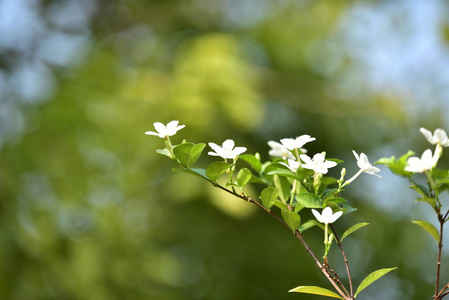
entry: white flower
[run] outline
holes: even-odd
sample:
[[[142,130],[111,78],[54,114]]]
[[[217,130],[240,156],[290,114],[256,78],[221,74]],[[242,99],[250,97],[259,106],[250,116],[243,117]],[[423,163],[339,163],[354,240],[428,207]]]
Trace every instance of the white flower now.
[[[179,121],[175,120],[170,122],[166,125],[166,126],[160,122],[156,122],[153,124],[157,132],[149,131],[145,132],[146,135],[153,135],[157,136],[161,138],[164,138],[168,136],[172,136],[176,134],[179,130],[185,127],[185,125],[179,125],[178,127]]]
[[[293,155],[286,147],[279,143],[274,141],[270,141],[269,140],[268,145],[273,149],[269,150],[269,155],[275,157],[280,157],[285,160],[286,159],[294,159],[294,157]],[[303,151],[304,152],[302,148],[301,151]]]
[[[364,153],[360,153],[360,157],[353,149],[353,153],[355,157],[357,160],[357,164],[360,169],[364,172],[368,174],[378,176],[376,177],[383,178],[377,174],[374,173],[376,172],[380,172],[380,169],[371,165],[369,162],[368,158]]]
[[[235,147],[234,149],[235,143],[233,140],[229,139],[225,141],[224,141],[221,147],[218,145],[214,143],[208,143],[208,145],[216,152],[208,152],[209,155],[214,156],[219,156],[225,159],[235,159],[235,157],[241,154],[247,150],[247,148],[243,147]]]
[[[420,128],[420,132],[424,135],[431,144],[436,144],[440,145],[444,147],[448,147],[449,145],[449,140],[445,130],[439,128],[435,130],[434,134],[432,135],[431,131],[428,130],[424,128]]]
[[[425,150],[421,157],[422,158],[416,157],[409,157],[407,161],[407,166],[405,167],[405,171],[421,173],[428,170],[432,169],[436,164],[438,159],[438,156],[434,155],[432,155],[432,151],[430,149],[426,149],[428,150]]]
[[[281,139],[281,142],[283,146],[290,150],[294,150],[295,148],[299,149],[307,143],[313,141],[317,139],[308,135],[301,135],[295,139],[289,138]]]
[[[325,156],[321,153],[318,153],[313,156],[313,160],[308,156],[304,154],[300,155],[301,160],[305,163],[301,166],[304,168],[311,169],[315,171],[316,173],[327,174],[329,168],[336,166],[337,164],[336,162],[330,161],[325,160]]]
[[[322,214],[321,214],[317,211],[314,209],[312,209],[312,212],[317,220],[321,223],[328,224],[335,222],[343,213],[343,211],[339,211],[335,213],[333,213],[332,209],[329,207],[327,207],[323,209]]]
[[[300,162],[297,161],[292,159],[288,159],[288,164],[282,163],[280,164],[287,166],[291,171],[296,172],[301,165]]]

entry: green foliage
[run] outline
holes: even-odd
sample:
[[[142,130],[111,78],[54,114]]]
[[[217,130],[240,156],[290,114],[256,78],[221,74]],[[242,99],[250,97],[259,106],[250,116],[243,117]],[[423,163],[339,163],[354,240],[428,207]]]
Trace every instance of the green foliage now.
[[[261,192],[260,197],[261,200],[263,205],[269,210],[271,210],[271,208],[274,204],[279,194],[279,191],[275,188],[271,187],[267,187]]]
[[[395,174],[406,177],[410,177],[414,174],[412,173],[404,170],[406,166],[407,162],[407,159],[411,156],[415,154],[416,153],[412,151],[408,151],[407,153],[403,155],[398,159],[396,159],[394,155],[389,158],[382,158],[375,163],[378,164],[383,164],[385,165]]]
[[[194,164],[200,157],[202,152],[206,145],[207,144],[201,143],[197,144],[189,143],[184,143],[174,147],[173,151],[177,159],[178,159],[180,163],[186,167],[190,167],[190,165]]]
[[[281,211],[282,217],[286,223],[292,230],[292,231],[294,234],[296,230],[298,230],[301,224],[301,219],[299,215],[296,212],[287,210],[288,209],[282,209]]]
[[[437,243],[438,245],[439,241],[439,233],[438,231],[433,224],[430,223],[422,220],[412,220],[412,223],[418,225],[431,235],[435,240]]]
[[[380,269],[376,271],[373,272],[364,279],[359,286],[356,291],[354,295],[354,298],[356,298],[359,293],[374,282],[379,279],[383,276],[392,271],[398,268],[383,268],[385,269]]]
[[[335,293],[327,289],[315,286],[299,286],[295,288],[288,291],[293,292],[311,294],[317,295],[330,297],[334,298],[343,299],[342,297]]]
[[[304,207],[309,208],[322,208],[322,204],[321,201],[318,196],[312,193],[303,193],[296,196],[296,201]]]
[[[290,193],[291,188],[290,184],[287,179],[287,178],[281,176],[275,175],[274,174],[273,179],[275,187],[279,190],[279,195],[282,201],[285,203],[288,201]]]
[[[227,163],[222,161],[218,161],[211,163],[206,169],[206,175],[211,181],[216,182],[220,177],[223,173],[231,168],[232,164]]]
[[[242,160],[246,162],[258,173],[260,173],[262,169],[262,165],[260,160],[254,155],[248,154],[244,154],[239,156],[239,160]]]
[[[240,187],[244,187],[250,180],[252,176],[252,175],[251,171],[246,168],[241,168],[243,169],[240,169],[237,175],[237,185]]]
[[[359,223],[352,226],[347,230],[344,233],[341,238],[341,242],[342,241],[348,236],[359,229],[365,226],[369,225],[369,223]]]

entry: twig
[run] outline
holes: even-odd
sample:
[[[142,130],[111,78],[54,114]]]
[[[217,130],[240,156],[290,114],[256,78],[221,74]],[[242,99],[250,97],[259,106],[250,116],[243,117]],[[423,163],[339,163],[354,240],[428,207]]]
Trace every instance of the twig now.
[[[332,224],[330,224],[332,230],[343,257],[345,265],[349,283],[350,291],[350,296],[353,297],[353,286],[351,274],[349,266],[349,263],[342,245],[341,241],[338,236]]]

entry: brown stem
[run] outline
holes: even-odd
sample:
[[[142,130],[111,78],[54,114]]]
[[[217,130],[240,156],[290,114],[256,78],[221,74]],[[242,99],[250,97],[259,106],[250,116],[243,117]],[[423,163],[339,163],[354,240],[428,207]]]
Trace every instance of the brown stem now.
[[[349,293],[341,291],[342,290],[327,269],[322,265],[304,239],[300,232],[297,229],[295,232],[295,236],[301,243],[309,254],[313,259],[319,268],[326,277],[334,287],[339,294],[346,300],[352,300],[353,298]],[[285,226],[290,229],[290,228],[285,222],[285,221],[258,202],[244,195],[241,195],[229,190],[222,186],[213,182],[210,182],[215,186],[231,194],[248,202],[252,203],[261,208],[275,218]]]
[[[349,263],[342,245],[341,241],[338,236],[332,224],[330,224],[332,230],[343,257],[345,265],[349,283],[350,291],[350,296],[353,297],[353,287],[351,274],[349,266]]]
[[[436,275],[435,290],[434,299],[441,299],[439,296],[439,284],[440,278],[441,260],[443,244],[443,236],[444,218],[440,215],[442,214],[438,213],[438,217],[440,224],[440,232],[438,246],[438,257],[436,271]]]
[[[448,294],[449,294],[449,291],[445,291],[449,288],[449,283],[447,284],[446,284],[436,296],[436,297],[433,298],[435,299],[439,299],[437,300],[441,299]]]

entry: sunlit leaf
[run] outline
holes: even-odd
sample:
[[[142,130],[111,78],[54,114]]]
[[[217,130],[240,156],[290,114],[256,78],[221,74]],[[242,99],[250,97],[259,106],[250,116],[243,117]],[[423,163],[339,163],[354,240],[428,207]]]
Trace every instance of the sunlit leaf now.
[[[424,198],[418,198],[414,201],[417,202],[421,202],[428,203],[432,208],[436,208],[436,206],[437,204],[435,199],[434,198],[426,197]]]
[[[424,186],[420,184],[414,184],[408,187],[414,190],[419,193],[422,197],[429,197],[430,195],[429,190]]]
[[[373,272],[364,279],[357,289],[356,294],[355,292],[354,298],[364,289],[377,280],[388,273],[398,268],[395,268],[397,267],[393,268],[388,268],[380,269],[376,271]]]
[[[271,208],[274,204],[279,194],[279,191],[275,188],[271,187],[267,187],[261,192],[260,197],[261,200],[263,205],[269,210],[271,209]]]
[[[183,172],[200,177],[204,179],[207,179],[206,172],[206,170],[202,169],[189,169],[173,168],[173,171]]]
[[[316,223],[312,221],[308,221],[302,224],[301,225],[298,230],[299,230],[300,233],[302,233],[308,229],[313,227],[316,226]]]
[[[320,199],[315,194],[311,193],[304,193],[296,196],[296,199],[298,203],[307,208],[322,208],[322,204]]]
[[[249,154],[239,155],[239,159],[243,160],[249,164],[257,173],[260,173],[262,169],[262,165],[260,161],[256,156]]]
[[[342,297],[334,292],[327,289],[315,286],[299,286],[295,288],[288,291],[290,292],[294,292],[310,294],[325,296],[334,298],[343,299]]]
[[[286,209],[282,209],[281,211],[282,217],[288,226],[292,229],[293,233],[297,230],[298,230],[301,224],[301,219],[299,215],[296,212],[290,211]]]
[[[252,176],[252,174],[250,170],[246,168],[241,168],[243,169],[240,169],[237,175],[237,183],[239,187],[244,187],[250,180]]]
[[[218,161],[211,163],[206,169],[206,176],[213,181],[216,182],[217,179],[228,169],[232,166],[232,165],[223,161]]]
[[[276,175],[283,176],[294,179],[298,179],[298,177],[295,173],[290,170],[286,169],[278,169],[271,171],[266,174],[269,175]]]
[[[202,143],[197,144],[189,143],[184,143],[174,147],[173,151],[176,157],[180,162],[183,165],[188,167],[196,162],[199,158],[206,144]]]
[[[409,157],[415,154],[416,153],[412,151],[408,151],[407,153],[403,155],[398,159],[396,159],[393,155],[389,158],[382,158],[375,163],[376,164],[383,164],[387,166],[392,172],[398,175],[409,177],[413,175],[413,173],[411,172],[405,171],[405,169],[407,162],[408,157]]]
[[[162,149],[157,149],[156,152],[163,155],[167,156],[171,158],[171,156],[170,151],[166,148]]]
[[[287,202],[289,198],[290,194],[291,188],[289,181],[284,177],[276,175],[274,175],[273,178],[274,183],[275,187],[279,190],[280,193],[279,194],[280,197],[283,202]]]
[[[345,238],[354,232],[363,227],[369,225],[369,223],[359,223],[352,226],[347,230],[346,230],[342,236],[341,241],[345,240],[343,239]]]
[[[425,230],[435,239],[438,244],[439,241],[439,233],[438,231],[433,224],[427,222],[422,220],[412,220],[412,223],[419,225],[421,227]]]

